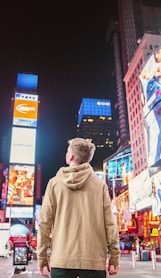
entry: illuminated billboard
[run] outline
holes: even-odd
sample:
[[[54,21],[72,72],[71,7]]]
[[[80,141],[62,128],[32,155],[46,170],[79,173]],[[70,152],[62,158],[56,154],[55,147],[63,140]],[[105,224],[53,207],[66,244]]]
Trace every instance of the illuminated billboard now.
[[[129,148],[120,152],[116,155],[107,161],[107,172],[108,184],[109,182],[114,180],[115,182],[121,186],[128,185],[129,181],[132,179],[133,175],[133,169],[132,158],[131,149]]]
[[[36,135],[36,129],[29,128],[25,128],[19,127],[21,128],[15,127],[13,127],[12,130],[11,143],[10,162],[10,163],[35,164],[35,153]]]
[[[17,81],[16,86],[18,89],[32,91],[37,89],[38,83],[38,75],[32,74],[22,73],[18,73],[17,76]]]
[[[149,111],[155,106],[157,102],[161,100],[161,49],[158,49],[156,52],[151,55],[143,69],[139,77],[141,82],[141,96],[142,102],[144,106],[144,116],[146,116]]]
[[[16,92],[15,95],[14,107],[13,114],[13,125],[25,126],[32,127],[37,127],[37,121],[38,103],[38,95],[28,94],[27,94]]]
[[[153,216],[160,216],[161,214],[161,172],[159,168],[159,171],[156,167],[156,174],[154,174],[151,178],[151,184],[152,192],[151,196],[152,202],[152,212]]]
[[[83,98],[81,104],[78,114],[78,124],[80,125],[81,122],[84,115],[97,116],[105,116],[110,117],[112,116],[111,111],[111,104],[110,100],[106,99],[101,99],[87,98]]]
[[[3,176],[2,180],[3,180],[2,186],[1,201],[1,206],[4,210],[6,207],[7,192],[8,188],[8,168],[7,168],[3,170]]]
[[[148,166],[151,166],[161,159],[161,49],[159,49],[154,53],[153,53],[147,62],[141,73],[139,77],[141,86],[141,96],[143,107],[144,121],[146,142],[147,148]]]
[[[37,204],[36,203],[35,210],[35,229],[37,232],[38,228],[39,219],[40,211],[42,206]]]
[[[131,212],[132,212],[144,209],[148,207],[152,207],[152,212],[153,216],[157,216],[161,215],[161,174],[160,167],[149,167],[151,168],[145,170],[132,180],[130,181],[129,186],[129,203]]]
[[[148,113],[144,119],[144,125],[146,144],[147,153],[148,165],[149,167],[153,165],[158,161],[161,159],[161,101],[154,106],[152,110]]]
[[[132,212],[146,208],[152,205],[152,198],[151,200],[152,189],[150,179],[149,169],[147,169],[141,173],[134,178],[129,182],[129,201],[130,211]]]
[[[35,174],[35,170],[34,166],[20,165],[10,165],[9,170],[8,190],[7,197],[7,205],[15,205],[22,206],[20,205],[27,206],[32,206],[34,201],[34,184]]]
[[[7,207],[6,210],[6,217],[9,218],[33,218],[33,207],[24,207],[20,206],[22,207]]]
[[[119,231],[123,231],[128,230],[128,226],[130,218],[129,200],[129,193],[127,189],[126,191],[121,194],[120,193],[118,197],[117,195],[117,206],[119,214],[118,215],[118,223]]]

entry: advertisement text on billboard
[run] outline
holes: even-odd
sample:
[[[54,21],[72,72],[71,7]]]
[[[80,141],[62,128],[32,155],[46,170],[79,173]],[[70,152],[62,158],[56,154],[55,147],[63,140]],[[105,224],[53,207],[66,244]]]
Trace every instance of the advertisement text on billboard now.
[[[11,143],[10,162],[11,163],[16,163],[35,164],[35,155],[36,135],[36,129],[27,128],[23,128],[13,127],[12,130]]]

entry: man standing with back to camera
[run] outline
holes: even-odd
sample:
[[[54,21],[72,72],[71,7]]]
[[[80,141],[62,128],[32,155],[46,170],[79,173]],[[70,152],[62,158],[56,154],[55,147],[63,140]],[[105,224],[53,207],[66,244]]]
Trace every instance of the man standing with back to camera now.
[[[41,276],[48,277],[45,271],[45,266],[49,272],[51,267],[51,278],[106,278],[106,269],[110,275],[117,274],[119,267],[119,249],[118,244],[119,240],[117,226],[112,210],[111,202],[107,185],[97,176],[89,163],[92,159],[95,151],[95,145],[83,138],[76,138],[68,141],[69,144],[66,155],[66,162],[69,166],[60,168],[56,175],[49,180],[46,190],[39,218],[38,241],[38,268]],[[50,267],[47,257],[47,247],[52,228]],[[108,252],[109,258],[107,263]]]

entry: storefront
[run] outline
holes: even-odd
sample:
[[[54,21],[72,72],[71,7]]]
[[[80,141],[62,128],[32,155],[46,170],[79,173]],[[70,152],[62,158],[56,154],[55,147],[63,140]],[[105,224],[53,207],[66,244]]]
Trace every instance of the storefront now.
[[[148,210],[143,212],[138,215],[137,220],[138,232],[138,236],[142,234],[143,234],[143,240],[141,244],[142,244],[144,250],[145,249],[151,251],[151,250],[155,250],[157,254],[160,254],[160,237],[158,229],[159,225],[159,217],[157,216],[153,216],[152,214],[152,210]]]

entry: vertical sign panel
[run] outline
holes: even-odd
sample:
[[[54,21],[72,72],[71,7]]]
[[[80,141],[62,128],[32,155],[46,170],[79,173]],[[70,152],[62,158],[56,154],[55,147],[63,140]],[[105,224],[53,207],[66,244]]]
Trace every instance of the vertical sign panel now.
[[[28,94],[24,94],[17,92],[15,94],[14,108],[13,115],[13,125],[25,126],[32,127],[37,127],[37,120],[38,102],[38,95]]]
[[[35,154],[36,134],[36,129],[27,128],[23,128],[13,127],[12,129],[11,148],[10,159],[10,163],[34,164],[35,162]]]

